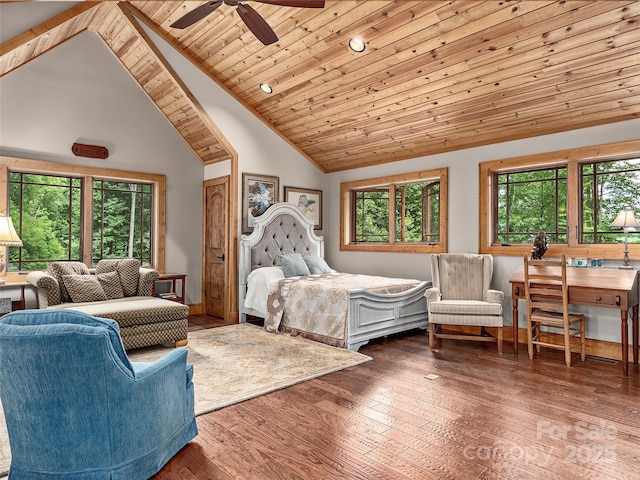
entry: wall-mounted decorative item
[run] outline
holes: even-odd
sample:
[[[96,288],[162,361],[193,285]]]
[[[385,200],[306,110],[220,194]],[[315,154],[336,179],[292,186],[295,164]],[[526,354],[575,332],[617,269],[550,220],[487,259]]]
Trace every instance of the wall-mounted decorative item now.
[[[91,158],[95,158],[106,159],[109,153],[107,148],[103,146],[90,145],[77,143],[74,143],[71,150],[74,155],[79,156]]]
[[[603,268],[604,266],[604,259],[591,259],[591,267],[596,268]]]
[[[250,233],[253,229],[253,220],[264,213],[270,205],[278,202],[279,188],[279,178],[275,176],[271,176],[247,173],[243,173],[243,208],[242,213],[243,229],[243,233]]]
[[[320,190],[309,189],[285,186],[284,189],[285,202],[294,204],[301,208],[305,215],[314,222],[314,229],[322,229],[322,191]]]

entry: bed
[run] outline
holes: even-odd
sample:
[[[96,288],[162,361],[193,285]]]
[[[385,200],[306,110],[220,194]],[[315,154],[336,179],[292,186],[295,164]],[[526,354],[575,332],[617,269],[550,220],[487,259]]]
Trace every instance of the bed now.
[[[288,203],[273,204],[264,214],[255,219],[253,233],[241,236],[239,256],[239,291],[240,321],[244,323],[249,315],[265,319],[265,328],[288,332],[335,346],[355,351],[372,339],[416,328],[425,328],[428,324],[426,299],[423,294],[432,284],[426,281],[341,273],[326,270],[307,277],[285,277],[281,271],[289,264],[281,265],[287,258],[299,255],[313,266],[317,260],[328,267],[324,261],[324,239],[314,233],[312,221],[307,218],[298,206]],[[298,313],[296,306],[302,310],[305,298],[319,298],[340,297],[343,305],[323,305],[313,310],[313,315]],[[345,289],[319,292],[318,288],[337,288],[321,285],[325,281],[349,286]],[[273,304],[280,304],[278,321],[274,322]],[[326,311],[332,308],[342,311],[340,315]],[[279,283],[286,295],[276,288],[275,282]],[[264,284],[258,287],[257,278]],[[272,296],[267,299],[267,289]]]

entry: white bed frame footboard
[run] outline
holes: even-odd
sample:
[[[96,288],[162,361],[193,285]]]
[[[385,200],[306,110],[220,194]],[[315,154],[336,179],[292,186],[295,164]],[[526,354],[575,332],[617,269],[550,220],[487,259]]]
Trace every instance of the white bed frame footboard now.
[[[274,265],[278,254],[285,254],[294,251],[324,257],[324,239],[314,233],[313,221],[306,217],[300,208],[290,203],[280,203],[272,205],[263,215],[255,219],[253,233],[241,237],[239,253],[239,297],[240,321],[245,323],[247,315],[261,315],[243,306],[247,288],[247,277],[254,268]],[[423,281],[410,290],[395,294],[380,294],[360,289],[348,291],[348,300],[346,348],[356,351],[372,339],[417,328],[426,328],[428,321],[427,305],[424,293],[431,286],[431,282]],[[288,230],[276,241],[278,236],[272,227],[287,224]],[[280,220],[282,215],[294,217],[286,222]]]
[[[424,281],[410,290],[395,294],[378,294],[360,289],[348,292],[348,316],[347,349],[356,351],[363,345],[376,338],[417,328],[424,328],[428,325],[427,306],[424,294],[427,289],[431,287],[431,282]]]

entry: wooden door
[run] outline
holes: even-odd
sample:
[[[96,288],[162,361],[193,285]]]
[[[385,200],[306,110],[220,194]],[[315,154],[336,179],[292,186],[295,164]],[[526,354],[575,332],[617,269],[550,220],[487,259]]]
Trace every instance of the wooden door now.
[[[225,318],[225,299],[227,271],[227,264],[226,260],[227,252],[228,193],[229,177],[220,178],[205,182],[205,235],[204,248],[205,252],[204,291],[204,309],[206,314]]]

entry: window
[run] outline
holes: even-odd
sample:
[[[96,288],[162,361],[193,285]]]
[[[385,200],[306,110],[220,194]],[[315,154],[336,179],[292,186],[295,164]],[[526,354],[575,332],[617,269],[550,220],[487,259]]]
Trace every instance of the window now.
[[[13,247],[9,249],[8,272],[39,270],[56,260],[77,260],[93,267],[101,258],[139,258],[144,265],[152,265],[159,269],[165,266],[159,252],[164,252],[163,225],[158,219],[164,218],[164,205],[158,200],[164,197],[166,181],[164,175],[157,175],[0,157],[1,172],[8,195],[0,199],[1,208],[8,210],[23,244],[21,248]]]
[[[546,232],[549,243],[566,243],[567,239],[566,207],[567,195],[567,169],[563,166],[532,170],[495,173],[495,181],[496,185],[494,203],[497,208],[496,242],[503,243],[529,243],[541,231]]]
[[[387,251],[440,253],[446,251],[447,168],[352,182],[341,184],[342,239],[341,250]]]
[[[81,219],[82,179],[65,176],[42,175],[18,172],[9,172],[10,204],[9,211],[18,234],[23,241],[23,247],[10,249],[9,270],[38,270],[46,268],[52,260],[81,260]]]
[[[621,229],[610,227],[620,209],[625,206],[631,206],[637,214],[640,209],[640,158],[629,158],[621,160],[581,163],[579,167],[582,198],[580,243],[620,243]],[[629,243],[640,243],[640,231],[629,231]]]
[[[93,183],[93,258],[94,265],[99,260],[105,258],[138,258],[144,266],[152,263],[152,212],[153,184],[144,183],[116,182],[96,179]]]
[[[640,141],[627,142],[482,163],[480,167],[480,217],[487,220],[481,223],[481,252],[503,255],[522,255],[530,252],[534,237],[541,231],[547,233],[551,255],[564,253],[569,256],[599,258],[619,258],[622,254],[623,231],[610,226],[622,207],[631,206],[637,213],[640,209]],[[640,232],[629,231],[629,242],[638,244],[640,254]]]

